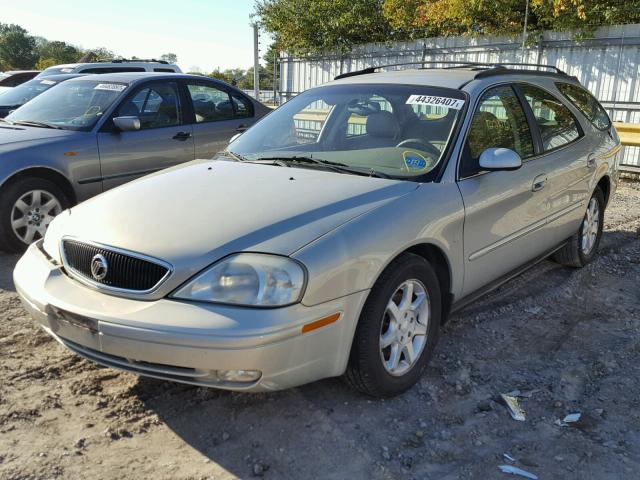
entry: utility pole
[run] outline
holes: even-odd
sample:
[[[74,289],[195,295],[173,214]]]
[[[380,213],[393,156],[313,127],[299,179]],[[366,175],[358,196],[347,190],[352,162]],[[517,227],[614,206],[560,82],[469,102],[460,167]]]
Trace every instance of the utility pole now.
[[[521,62],[525,64],[525,46],[527,38],[527,27],[528,23],[529,5],[529,0],[526,0],[525,15],[524,21],[524,25],[522,37],[522,50],[521,57],[522,55]]]
[[[276,100],[277,92],[277,65],[278,55],[276,51],[274,51],[273,64],[273,99],[274,105],[277,105],[277,98]]]
[[[254,36],[254,93],[256,100],[259,100],[259,93],[260,89],[259,82],[259,31],[258,24],[254,22],[253,26]]]

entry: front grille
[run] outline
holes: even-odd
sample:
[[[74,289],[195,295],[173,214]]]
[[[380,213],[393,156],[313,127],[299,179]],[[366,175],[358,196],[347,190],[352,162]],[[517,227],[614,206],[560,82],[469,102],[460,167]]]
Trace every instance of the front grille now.
[[[130,254],[105,247],[71,240],[63,240],[63,249],[65,266],[78,276],[96,284],[103,285],[108,288],[140,292],[148,291],[155,287],[166,277],[170,270],[167,266]],[[101,279],[96,278],[92,273],[91,268],[92,261],[96,255],[102,255],[107,263],[106,275]]]

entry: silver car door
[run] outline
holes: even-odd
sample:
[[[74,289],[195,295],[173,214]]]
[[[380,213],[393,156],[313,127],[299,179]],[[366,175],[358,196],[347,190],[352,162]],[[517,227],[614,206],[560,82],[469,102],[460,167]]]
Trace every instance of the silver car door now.
[[[539,160],[547,163],[548,181],[547,192],[549,208],[548,224],[545,228],[547,238],[551,244],[562,242],[576,232],[584,215],[589,191],[595,171],[595,157],[590,154],[597,150],[594,139],[585,137],[581,126],[568,107],[558,98],[542,88],[527,84],[522,84],[515,86],[525,100],[525,108],[530,108],[540,135],[543,154]]]
[[[254,121],[254,116],[251,102],[243,96],[228,89],[223,85],[205,81],[187,81],[187,92],[193,106],[194,120],[193,127],[196,158],[212,158],[217,152],[224,150],[233,136],[246,130]]]
[[[145,84],[136,89],[133,93],[125,98],[115,111],[113,117],[124,116],[134,116],[140,119],[140,130],[122,131],[117,129],[111,120],[105,124],[98,136],[103,188],[106,190],[146,174],[194,159],[194,145],[191,125],[184,124],[182,104],[177,83],[166,81],[158,81]]]
[[[547,165],[535,159],[536,148],[524,109],[511,85],[500,85],[485,92],[480,99],[469,128],[459,167],[459,187],[465,205],[464,246],[465,277],[463,295],[469,294],[504,275],[537,256],[544,250],[543,228],[548,211],[546,199]],[[482,171],[479,166],[479,156],[486,149],[492,147],[508,148],[517,152],[523,160],[522,167],[514,171]]]

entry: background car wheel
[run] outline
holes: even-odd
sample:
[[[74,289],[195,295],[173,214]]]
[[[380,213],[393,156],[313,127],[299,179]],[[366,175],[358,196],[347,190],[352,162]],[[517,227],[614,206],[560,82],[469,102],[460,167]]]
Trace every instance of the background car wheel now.
[[[403,254],[386,268],[373,287],[361,313],[356,330],[345,379],[350,385],[366,394],[378,397],[387,397],[399,394],[415,384],[425,368],[437,342],[441,320],[441,294],[438,279],[432,267],[422,257],[412,254]]]
[[[579,268],[584,266],[590,262],[596,255],[602,234],[605,208],[604,196],[599,186],[594,192],[588,203],[585,215],[578,231],[569,240],[567,244],[554,254],[554,260],[563,265]]]
[[[54,183],[48,180],[39,178],[25,178],[14,181],[5,187],[0,195],[0,249],[9,252],[23,252],[29,244],[43,237],[47,227],[54,217],[69,206],[69,202],[61,189]]]

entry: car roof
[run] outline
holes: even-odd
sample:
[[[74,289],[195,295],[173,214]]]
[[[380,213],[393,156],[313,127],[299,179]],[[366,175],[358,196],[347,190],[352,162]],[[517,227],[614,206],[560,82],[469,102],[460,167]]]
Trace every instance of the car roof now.
[[[405,84],[430,86],[460,89],[472,81],[487,79],[487,83],[496,83],[505,81],[532,80],[550,76],[566,82],[579,83],[576,78],[563,73],[518,69],[496,68],[458,67],[454,68],[434,68],[379,71],[372,73],[362,73],[356,72],[335,80],[330,84],[356,84],[360,83]]]
[[[191,79],[202,79],[214,81],[217,80],[210,77],[180,73],[162,72],[120,72],[116,73],[94,74],[84,74],[82,80],[98,80],[108,82],[118,82],[131,84],[140,80],[153,78],[160,79],[176,79],[180,78]]]
[[[42,77],[36,77],[30,81],[40,81],[49,80],[58,82],[78,77],[82,77],[87,76],[87,74],[73,73],[69,73],[65,74],[55,74],[49,75]]]

